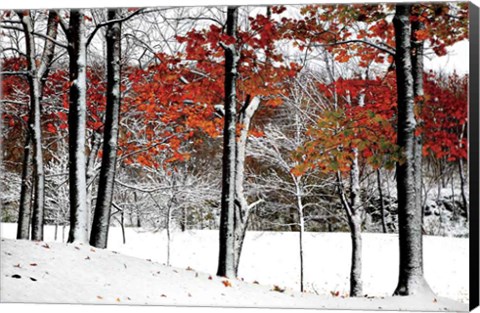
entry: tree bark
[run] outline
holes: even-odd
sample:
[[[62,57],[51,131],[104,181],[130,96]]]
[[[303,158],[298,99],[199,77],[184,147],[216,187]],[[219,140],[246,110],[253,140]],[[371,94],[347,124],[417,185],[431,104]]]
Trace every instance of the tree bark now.
[[[107,52],[107,103],[105,117],[102,164],[101,166],[97,200],[94,215],[90,240],[90,244],[99,248],[106,248],[107,246],[110,216],[114,187],[119,124],[120,102],[120,81],[121,71],[120,67],[121,55],[121,22],[113,23],[108,25],[106,36]],[[119,18],[120,14],[119,10],[108,10],[108,20],[114,20]]]
[[[423,80],[424,66],[424,62],[423,58],[424,54],[424,41],[416,39],[416,32],[425,29],[425,25],[418,19],[412,22],[411,39],[411,50],[412,70],[414,89],[414,98],[416,109],[416,127],[421,129],[423,126],[423,121],[421,117],[421,113],[423,108],[424,98],[424,85]],[[415,204],[422,213],[422,225],[423,223],[422,188],[423,167],[422,165],[423,157],[422,153],[423,145],[423,135],[419,132],[415,134],[414,152],[415,156],[414,172],[415,174],[414,178],[415,180]]]
[[[464,211],[465,209],[465,215],[468,222],[469,216],[469,206],[465,190],[466,188],[466,179],[463,168],[464,167],[463,162],[464,164],[463,158],[459,157],[458,162],[459,175],[460,179],[461,191],[462,203]],[[465,130],[465,123],[462,127],[459,143],[460,147],[464,146],[463,145],[462,143]]]
[[[257,96],[250,101],[250,97],[248,96],[244,106],[239,114],[240,133],[236,145],[235,174],[235,239],[234,257],[235,269],[235,275],[237,275],[245,236],[249,221],[250,211],[250,207],[245,196],[243,187],[244,181],[245,166],[246,148],[251,121],[260,104],[260,100]]]
[[[28,230],[28,226],[30,210],[26,208],[27,193],[26,182],[24,179],[28,180],[30,170],[24,167],[29,167],[30,143],[33,144],[33,195],[33,212],[31,221],[32,240],[43,241],[43,226],[45,195],[44,186],[45,186],[41,123],[41,101],[44,83],[53,58],[55,45],[47,40],[46,40],[39,66],[37,66],[36,59],[36,52],[33,31],[33,22],[30,16],[30,11],[26,10],[17,12],[21,21],[25,37],[27,61],[29,75],[28,75],[30,98],[30,109],[28,125],[28,130],[22,175],[22,181],[21,198],[19,214],[19,227],[17,233],[18,239],[28,239],[28,234],[24,234]],[[58,23],[55,11],[50,11],[47,23],[47,35],[55,39],[57,34],[57,29]]]
[[[28,128],[25,135],[26,136],[26,140],[24,148],[24,153],[22,167],[21,189],[20,196],[19,216],[18,220],[17,233],[17,239],[24,239],[28,240],[30,232],[31,205],[30,189],[34,187],[32,187],[32,179],[31,166],[32,158],[30,130]]]
[[[85,148],[86,126],[86,46],[85,33],[84,10],[71,10],[70,14],[69,33],[69,46],[68,46],[70,73],[70,90],[68,122],[69,126],[69,177],[70,187],[69,191],[70,203],[70,228],[68,242],[88,243],[88,214],[86,190],[86,163]]]
[[[379,196],[380,200],[381,216],[382,227],[383,233],[387,233],[387,227],[385,217],[385,207],[383,194],[382,185],[382,180],[381,171],[379,167],[376,171],[377,173],[377,180]]]
[[[234,225],[235,203],[235,176],[236,132],[236,95],[237,65],[239,57],[235,44],[224,46],[225,54],[225,79],[224,83],[225,97],[224,108],[225,106],[224,129],[223,134],[224,138],[223,147],[222,186],[220,223],[219,238],[219,259],[217,273],[218,276],[223,276],[232,278],[236,276],[235,269],[235,261],[234,240],[235,232]],[[226,27],[227,29],[227,35],[236,40],[236,32],[238,20],[238,7],[228,7]]]
[[[397,142],[402,152],[402,160],[397,163],[397,176],[396,176],[398,196],[399,238],[400,257],[399,280],[394,295],[434,295],[423,276],[423,253],[421,208],[416,205],[415,166],[415,153],[414,149],[415,139],[414,135],[416,124],[414,112],[414,82],[412,74],[411,45],[410,4],[398,4],[396,8],[396,12],[393,20],[396,44],[396,61],[398,117]]]
[[[360,195],[360,171],[358,159],[358,149],[354,147],[353,151],[354,157],[350,173],[350,214],[348,214],[349,224],[351,233],[352,245],[351,267],[350,276],[350,297],[359,297],[363,295],[363,286],[361,274],[362,272],[362,247],[361,243],[362,205],[362,201]]]
[[[91,149],[88,155],[86,168],[87,178],[86,176],[87,192],[87,219],[89,228],[88,229],[88,233],[91,233],[90,222],[92,221],[93,201],[94,181],[96,176],[96,170],[95,165],[100,147],[101,147],[102,135],[98,131],[94,131],[91,142]]]
[[[352,217],[349,221],[351,231],[352,249],[351,261],[350,278],[350,297],[359,297],[363,296],[362,268],[362,241],[361,226],[362,222],[360,216],[352,216]]]

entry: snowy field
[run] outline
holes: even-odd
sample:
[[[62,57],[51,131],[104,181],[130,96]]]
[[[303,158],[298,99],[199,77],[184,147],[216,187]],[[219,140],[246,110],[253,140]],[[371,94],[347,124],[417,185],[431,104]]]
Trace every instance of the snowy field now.
[[[174,232],[171,245],[171,265],[177,269],[165,267],[167,247],[166,234],[162,232],[152,233],[130,228],[126,233],[126,245],[122,244],[121,229],[113,227],[110,232],[109,247],[107,251],[92,251],[87,247],[74,247],[61,244],[50,244],[48,249],[39,244],[6,240],[2,242],[2,301],[18,301],[25,298],[35,300],[34,294],[48,302],[168,304],[293,307],[318,308],[358,308],[402,310],[420,309],[417,303],[397,303],[401,298],[380,299],[390,296],[395,288],[398,272],[398,239],[396,235],[364,234],[363,270],[364,292],[370,297],[361,299],[341,298],[348,295],[348,281],[350,250],[350,238],[348,233],[307,233],[305,237],[305,278],[307,294],[299,294],[298,233],[248,232],[238,275],[245,281],[232,281],[232,287],[225,287],[221,279],[215,277],[218,254],[218,231],[200,231]],[[468,239],[428,237],[424,239],[426,279],[438,296],[468,303]],[[66,282],[70,289],[68,293],[60,281],[50,281],[48,285],[59,291],[46,298],[41,292],[30,292],[27,287],[33,284],[30,280],[22,280],[27,285],[18,285],[15,280],[4,278],[5,273],[28,270],[33,271],[42,270],[40,260],[50,265],[52,272],[64,270],[59,277],[68,277],[72,271],[80,271],[76,288],[71,282]],[[2,224],[1,238],[15,238],[16,224]],[[53,242],[54,227],[46,227],[45,242]],[[443,305],[451,310],[454,305],[445,300],[438,300],[434,305]],[[160,290],[147,284],[156,280],[162,281]],[[283,293],[274,291],[275,286],[287,290]],[[44,255],[55,251],[59,253],[56,257]],[[59,229],[58,242],[62,240],[61,229]],[[427,307],[436,310],[445,310],[439,307]],[[38,266],[29,267],[32,262],[38,263]],[[75,253],[83,255],[75,260]],[[466,306],[460,306],[456,310],[466,309]],[[93,273],[93,277],[86,276],[85,273]],[[99,286],[103,295],[97,294]],[[21,268],[13,267],[19,262]],[[75,300],[71,294],[78,295]],[[39,276],[40,272],[31,274]],[[34,284],[38,288],[42,284]],[[21,286],[19,290],[13,286]],[[338,292],[338,296],[331,295]]]

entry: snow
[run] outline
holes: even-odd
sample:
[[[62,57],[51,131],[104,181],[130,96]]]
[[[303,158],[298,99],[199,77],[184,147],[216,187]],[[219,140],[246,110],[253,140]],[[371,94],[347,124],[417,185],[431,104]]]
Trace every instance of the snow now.
[[[400,297],[388,297],[395,288],[398,264],[397,235],[364,234],[364,290],[368,298],[342,298],[348,290],[350,239],[348,233],[305,233],[305,272],[307,293],[298,293],[298,233],[266,232],[248,232],[238,275],[245,280],[229,280],[231,287],[225,287],[222,278],[215,277],[218,252],[218,231],[203,231],[173,232],[171,263],[174,267],[168,267],[162,264],[166,261],[166,232],[151,233],[140,229],[127,228],[126,245],[122,245],[121,230],[115,227],[111,228],[108,250],[100,250],[84,245],[53,242],[54,227],[45,227],[45,238],[48,244],[7,239],[15,236],[16,224],[1,224],[1,300],[7,302],[37,302],[60,303],[185,305],[206,306],[228,306],[351,309],[418,310],[445,310],[466,311],[468,299],[468,239],[433,237],[425,236],[425,277],[439,297],[435,303],[433,299],[416,299]],[[282,293],[273,291],[275,284],[286,291]],[[340,292],[338,297],[331,296],[331,292]],[[464,303],[455,302],[442,297],[447,297]],[[22,278],[12,278],[16,274]]]

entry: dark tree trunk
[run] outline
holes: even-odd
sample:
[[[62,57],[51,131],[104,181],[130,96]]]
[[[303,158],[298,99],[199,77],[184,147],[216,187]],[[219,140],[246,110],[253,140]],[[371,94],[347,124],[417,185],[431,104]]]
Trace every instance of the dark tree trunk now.
[[[17,230],[17,239],[24,239],[28,240],[30,232],[31,204],[31,195],[30,188],[32,188],[31,166],[32,158],[30,130],[28,128],[25,135],[26,136],[26,140],[24,148],[24,153],[22,169],[21,187],[20,198],[19,214]],[[28,124],[31,124],[30,120]]]
[[[468,222],[469,216],[469,206],[468,201],[465,190],[466,188],[466,178],[464,172],[463,166],[464,161],[463,158],[459,158],[458,161],[458,165],[460,181],[461,189],[462,204],[464,211],[465,209],[465,215]],[[462,127],[460,138],[459,137],[460,147],[464,146],[462,142],[466,126],[465,123]]]
[[[100,150],[102,141],[102,135],[99,131],[94,131],[92,136],[91,143],[91,148],[88,155],[87,160],[86,171],[87,175],[86,179],[87,189],[87,201],[86,199],[87,207],[87,219],[89,228],[88,229],[88,234],[92,230],[90,229],[92,218],[93,195],[94,189],[94,183],[96,176],[96,170],[95,166],[99,150]]]
[[[385,217],[385,208],[383,192],[382,187],[382,180],[381,171],[379,167],[376,171],[377,173],[377,179],[378,189],[380,201],[381,217],[382,227],[383,233],[387,233],[387,227]]]
[[[69,35],[69,45],[68,49],[70,66],[70,89],[68,121],[69,127],[69,177],[70,187],[69,191],[70,203],[70,228],[68,242],[73,242],[88,243],[88,216],[86,182],[86,163],[85,148],[86,126],[86,48],[85,32],[84,10],[71,10],[70,14]]]
[[[465,191],[466,185],[465,187],[466,183],[465,175],[463,169],[463,159],[459,157],[458,164],[461,187],[462,206],[465,211],[466,217],[468,221],[469,215],[469,207],[467,197]]]
[[[349,222],[351,231],[352,249],[351,261],[350,280],[350,297],[359,297],[363,296],[362,269],[362,245],[361,222],[361,218],[358,216],[353,216]]]
[[[235,199],[235,171],[236,137],[236,83],[237,75],[238,52],[234,43],[229,45],[224,45],[225,55],[225,80],[224,84],[225,96],[225,111],[223,154],[222,181],[221,211],[219,237],[219,259],[217,273],[218,276],[235,277],[234,236],[235,236],[234,221]],[[228,35],[236,39],[236,33],[238,18],[238,7],[228,7],[227,14],[227,21],[226,26]]]
[[[107,103],[105,117],[102,164],[101,166],[97,200],[94,215],[90,240],[90,244],[99,248],[106,248],[107,246],[110,216],[114,187],[114,181],[115,177],[118,134],[119,122],[120,98],[120,80],[121,42],[121,22],[109,24],[107,27],[106,39],[107,49]],[[108,20],[114,20],[119,18],[119,10],[108,10]]]
[[[396,12],[393,21],[395,31],[396,49],[395,60],[396,64],[398,104],[398,117],[397,142],[402,151],[402,162],[397,162],[397,176],[399,235],[400,256],[399,279],[394,295],[434,295],[424,278],[423,273],[422,215],[421,208],[416,205],[415,166],[415,138],[414,134],[416,123],[414,112],[414,82],[412,74],[411,47],[410,5],[406,4],[396,5]]]

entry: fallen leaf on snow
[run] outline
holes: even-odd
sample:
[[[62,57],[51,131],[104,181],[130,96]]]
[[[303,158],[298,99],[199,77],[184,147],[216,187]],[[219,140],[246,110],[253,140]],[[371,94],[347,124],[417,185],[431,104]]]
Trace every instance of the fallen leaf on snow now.
[[[38,280],[32,277],[30,277],[30,280],[35,281],[36,281]]]
[[[340,293],[339,291],[330,291],[331,295],[335,297],[338,297]]]
[[[272,290],[274,291],[283,293],[285,290],[285,288],[281,288],[280,286],[276,285],[275,284]]]
[[[223,280],[222,283],[223,283],[225,287],[232,287],[232,286],[231,282],[227,280]]]
[[[31,263],[30,266],[37,266],[37,263]]]
[[[102,300],[104,298],[101,296],[97,296],[97,300],[98,299]]]
[[[19,279],[22,277],[20,275],[16,274],[15,274],[10,277],[14,278]]]

